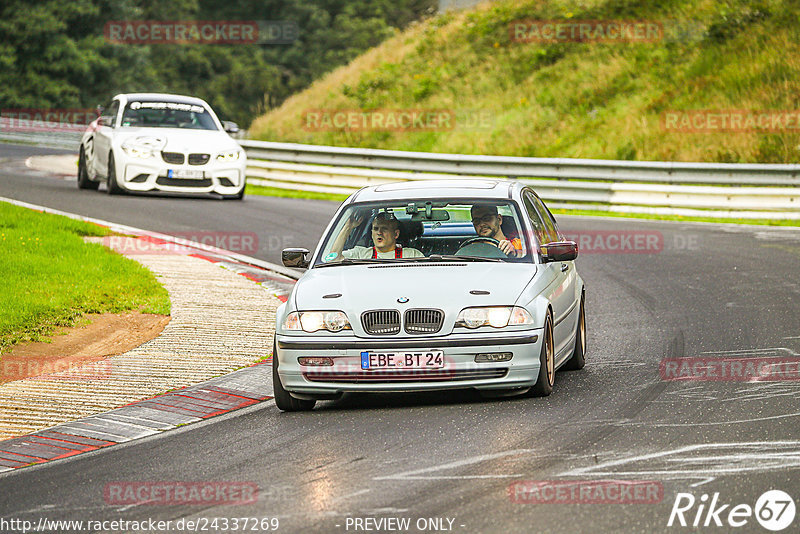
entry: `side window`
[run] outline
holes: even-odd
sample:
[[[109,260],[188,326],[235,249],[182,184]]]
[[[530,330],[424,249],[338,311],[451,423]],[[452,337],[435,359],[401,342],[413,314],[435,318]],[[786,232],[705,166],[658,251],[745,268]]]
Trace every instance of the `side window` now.
[[[540,216],[545,228],[545,232],[547,236],[545,243],[558,241],[559,239],[558,233],[554,219],[538,196],[528,193],[527,195],[531,197],[531,200]]]
[[[114,128],[115,124],[116,116],[119,109],[119,100],[112,100],[104,106],[100,118],[102,121],[102,125]]]
[[[119,101],[114,99],[103,113],[104,117],[104,124],[105,124],[113,128],[115,127],[115,123],[119,108]]]
[[[539,245],[550,242],[548,238],[546,228],[540,216],[533,203],[533,196],[529,193],[525,193],[524,198],[524,205],[531,223],[535,235]]]

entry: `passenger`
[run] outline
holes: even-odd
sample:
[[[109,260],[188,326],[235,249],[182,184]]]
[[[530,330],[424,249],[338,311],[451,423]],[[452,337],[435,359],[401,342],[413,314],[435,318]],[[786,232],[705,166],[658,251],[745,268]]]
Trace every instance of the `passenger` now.
[[[508,256],[523,257],[524,253],[521,240],[516,236],[505,236],[501,226],[503,218],[498,212],[497,206],[489,204],[474,204],[471,209],[471,217],[473,225],[478,236],[495,239],[498,243],[496,246]]]
[[[399,222],[391,213],[381,212],[372,220],[372,232],[373,247],[354,246],[354,248],[342,251],[345,242],[354,229],[358,227],[363,221],[363,215],[356,217],[351,216],[347,221],[332,245],[331,254],[336,254],[336,260],[340,256],[352,259],[381,259],[425,257],[420,251],[414,248],[405,248],[396,242],[400,234]]]

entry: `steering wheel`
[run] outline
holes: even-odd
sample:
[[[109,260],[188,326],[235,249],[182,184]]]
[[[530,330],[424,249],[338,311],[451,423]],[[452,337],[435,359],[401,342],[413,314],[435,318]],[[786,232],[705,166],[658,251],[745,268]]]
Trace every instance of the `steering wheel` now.
[[[499,246],[499,240],[489,237],[478,236],[468,239],[461,244],[459,248],[463,248],[473,243],[480,242],[487,242],[497,247]]]
[[[499,241],[490,237],[483,237],[479,236],[468,239],[461,245],[456,253],[457,255],[462,254],[466,255],[490,258],[505,258],[509,256],[498,247]]]

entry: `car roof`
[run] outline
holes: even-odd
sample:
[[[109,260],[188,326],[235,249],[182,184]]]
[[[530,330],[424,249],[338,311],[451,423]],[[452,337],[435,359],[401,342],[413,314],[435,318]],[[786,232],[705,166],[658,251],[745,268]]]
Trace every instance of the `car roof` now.
[[[193,104],[208,106],[206,102],[200,98],[182,95],[159,93],[128,93],[124,94],[118,94],[113,98],[121,98],[127,101],[140,101],[144,102],[155,101],[164,101],[180,103]]]
[[[425,180],[389,183],[366,187],[360,190],[350,197],[350,202],[365,202],[434,198],[438,199],[477,198],[504,200],[513,198],[513,194],[522,188],[523,184],[515,181],[501,180],[471,179],[453,179],[451,180]]]

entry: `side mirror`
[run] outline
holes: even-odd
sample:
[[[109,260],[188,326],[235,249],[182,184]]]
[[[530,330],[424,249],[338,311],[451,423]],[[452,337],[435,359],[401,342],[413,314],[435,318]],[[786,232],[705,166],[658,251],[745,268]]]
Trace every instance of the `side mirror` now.
[[[287,248],[282,251],[282,262],[284,266],[292,268],[308,268],[309,263],[305,256],[309,253],[309,250],[302,248]]]
[[[575,260],[578,254],[578,248],[577,243],[570,241],[564,241],[560,242],[553,242],[542,245],[541,249],[544,262],[551,262],[570,261]]]
[[[239,127],[237,123],[230,121],[222,121],[223,128],[226,133],[230,134],[234,134],[239,132]]]

